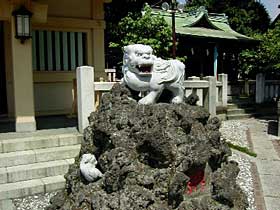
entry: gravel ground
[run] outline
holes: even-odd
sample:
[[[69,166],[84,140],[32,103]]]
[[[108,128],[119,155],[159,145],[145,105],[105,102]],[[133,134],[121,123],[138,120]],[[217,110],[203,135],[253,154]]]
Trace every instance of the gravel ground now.
[[[248,199],[249,206],[246,210],[257,210],[255,204],[254,189],[253,180],[251,172],[251,163],[249,157],[233,150],[233,154],[230,159],[236,161],[239,165],[240,170],[239,174],[237,178],[237,182],[243,191],[247,196],[247,201]],[[247,137],[246,132],[249,128],[247,125],[247,121],[251,119],[247,119],[245,120],[237,120],[223,121],[222,124],[220,131],[221,131],[222,137],[226,141],[236,145],[249,148],[249,144],[247,141]]]
[[[252,175],[250,170],[251,168],[251,162],[246,158],[243,157],[245,156],[235,153],[232,154],[231,159],[236,161],[239,165],[240,170],[239,174],[237,178],[237,182],[243,191],[247,196],[247,201],[248,199],[249,207],[246,209],[249,210],[257,210],[255,203],[253,180]]]
[[[228,142],[229,142],[236,145],[249,148],[249,145],[247,141],[246,132],[248,130],[248,126],[247,125],[246,120],[232,120],[228,121],[223,121],[220,130],[222,136],[221,138]]]
[[[251,169],[251,164],[249,159],[244,155],[237,152],[233,152],[231,159],[237,161],[240,168],[240,172],[237,178],[237,181],[241,188],[247,196],[248,200],[249,206],[247,210],[257,210],[254,201],[253,185],[253,181],[250,169]],[[248,144],[246,136],[246,132],[248,128],[246,120],[232,120],[228,121],[222,121],[222,125],[220,130],[222,135],[222,138],[234,144],[239,146],[248,147]],[[42,210],[48,205],[50,198],[56,194],[56,192],[50,193],[26,197],[22,199],[14,199],[13,201],[16,207],[16,210]]]
[[[30,196],[20,199],[14,199],[13,202],[16,208],[16,210],[44,210],[49,204],[49,202],[50,198],[54,196],[57,192],[51,192],[53,193],[40,194],[32,196]]]

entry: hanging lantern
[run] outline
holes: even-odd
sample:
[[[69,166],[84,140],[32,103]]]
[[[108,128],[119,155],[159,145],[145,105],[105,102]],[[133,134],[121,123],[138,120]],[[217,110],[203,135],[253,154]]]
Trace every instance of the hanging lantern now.
[[[30,38],[31,38],[31,19],[32,13],[23,6],[20,7],[20,8],[14,11],[13,11],[12,15],[15,17],[15,21],[16,33],[15,38],[20,39],[22,44],[24,41]]]

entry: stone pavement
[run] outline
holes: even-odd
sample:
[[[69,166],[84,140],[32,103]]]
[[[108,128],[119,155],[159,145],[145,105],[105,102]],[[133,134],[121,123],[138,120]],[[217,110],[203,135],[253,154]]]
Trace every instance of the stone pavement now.
[[[11,199],[7,200],[0,200],[0,210],[15,210],[16,209]]]
[[[261,183],[263,199],[265,204],[266,210],[280,210],[280,158],[275,149],[272,140],[280,141],[277,136],[272,136],[268,134],[268,130],[267,121],[252,119],[248,121],[248,125],[250,130],[251,138],[253,146],[253,149],[258,156],[254,159],[257,169],[259,175],[259,179]]]

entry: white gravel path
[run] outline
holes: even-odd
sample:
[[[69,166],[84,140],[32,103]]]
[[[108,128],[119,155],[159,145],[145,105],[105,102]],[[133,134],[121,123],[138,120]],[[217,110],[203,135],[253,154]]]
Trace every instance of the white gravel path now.
[[[250,169],[251,171],[251,162],[247,158],[242,155],[233,152],[233,154],[231,157],[231,159],[236,161],[239,165],[240,170],[239,174],[237,178],[237,182],[243,191],[247,196],[247,201],[248,199],[249,207],[246,209],[249,210],[257,210],[255,203],[254,190],[253,179]]]
[[[254,191],[253,178],[251,172],[251,162],[249,157],[239,152],[235,152],[233,149],[233,154],[230,159],[236,161],[239,165],[240,170],[239,174],[237,178],[237,182],[243,191],[247,196],[247,201],[248,199],[249,206],[246,210],[257,210],[255,203]],[[249,148],[249,144],[247,140],[247,135],[246,133],[249,128],[247,122],[251,119],[247,119],[245,120],[237,120],[223,121],[222,124],[220,131],[222,135],[222,138],[226,141],[236,145]]]
[[[49,200],[58,192],[51,192],[53,193],[40,194],[19,199],[14,199],[13,202],[16,208],[16,210],[44,210],[49,204]]]
[[[249,145],[247,141],[246,132],[249,129],[246,122],[248,120],[231,120],[229,121],[223,121],[221,126],[220,131],[222,135],[222,139],[226,140],[226,141],[239,146],[245,147],[249,148],[248,144]]]

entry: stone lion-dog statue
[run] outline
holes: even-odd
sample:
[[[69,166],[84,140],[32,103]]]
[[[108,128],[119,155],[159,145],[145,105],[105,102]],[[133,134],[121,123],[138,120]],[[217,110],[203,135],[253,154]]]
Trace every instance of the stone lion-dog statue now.
[[[161,94],[164,89],[167,89],[171,91],[173,95],[171,102],[177,104],[183,102],[184,96],[184,89],[183,84],[185,72],[185,65],[181,62],[177,60],[164,60],[153,55],[153,50],[150,46],[146,45],[138,44],[132,44],[124,47],[123,65],[122,70],[124,76],[123,77],[122,82],[134,91],[147,92],[148,94],[137,102],[144,105],[156,103]]]

